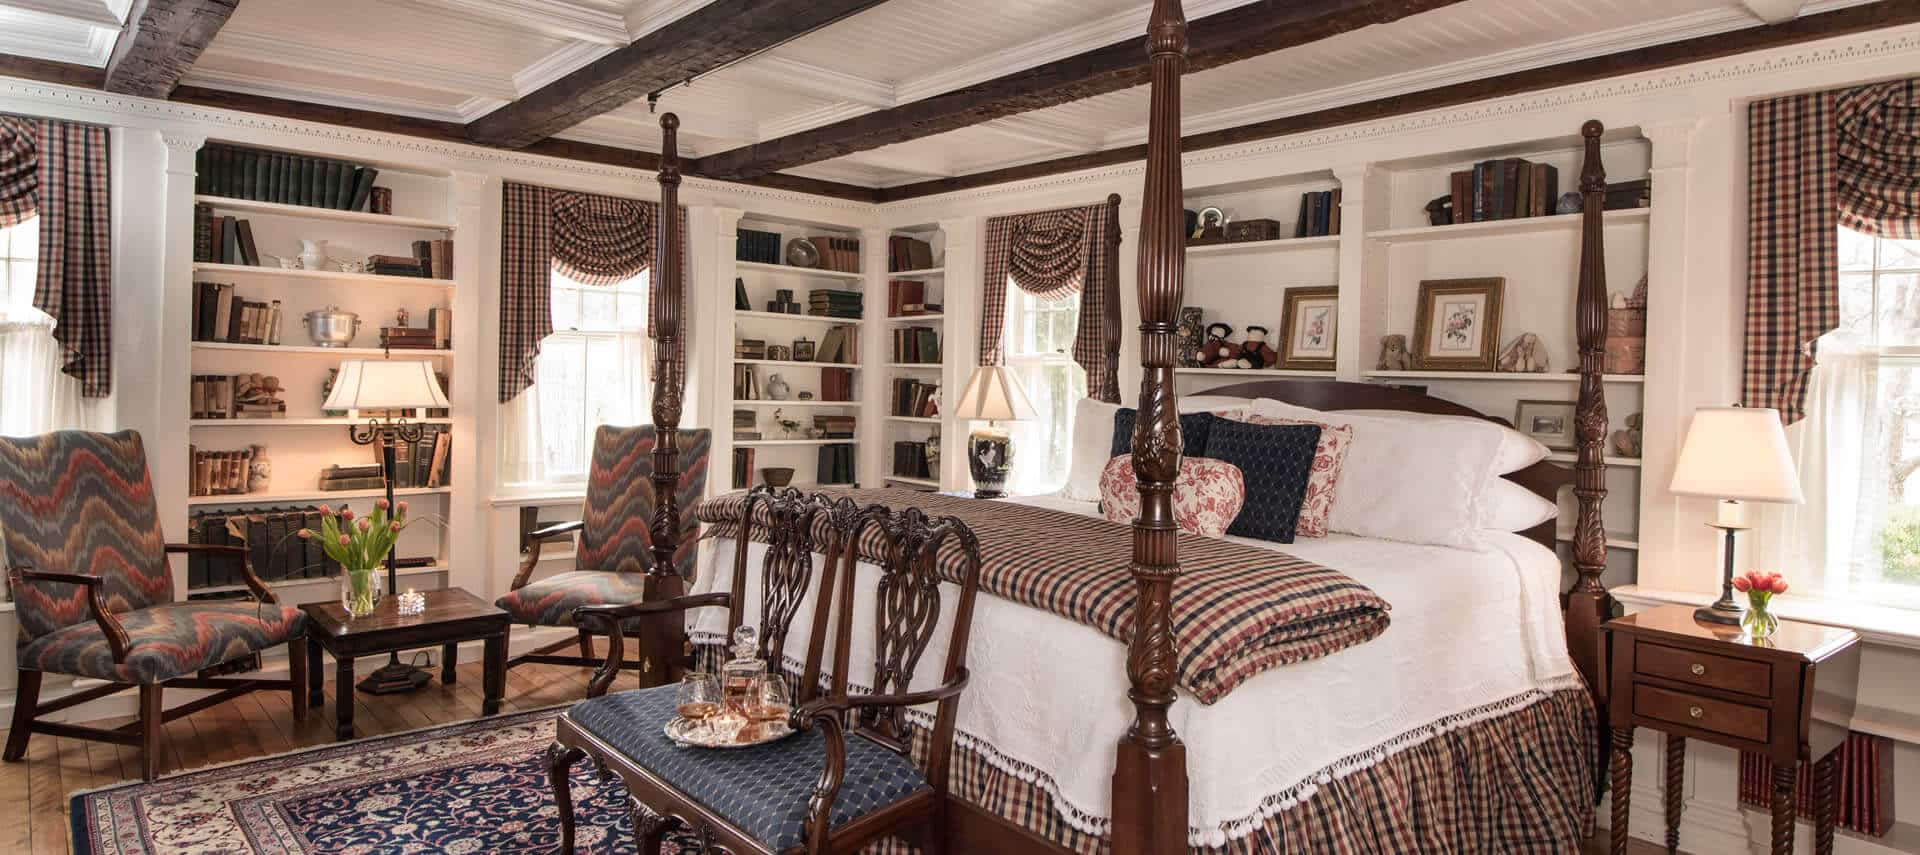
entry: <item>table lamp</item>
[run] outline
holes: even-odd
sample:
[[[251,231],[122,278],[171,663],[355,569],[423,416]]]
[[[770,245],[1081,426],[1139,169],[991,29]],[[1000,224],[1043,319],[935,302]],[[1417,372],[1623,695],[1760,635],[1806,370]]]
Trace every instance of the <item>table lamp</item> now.
[[[1748,529],[1746,502],[1801,504],[1804,498],[1777,409],[1734,407],[1700,408],[1688,429],[1669,489],[1676,494],[1720,499],[1715,519],[1709,526],[1722,530],[1725,538],[1722,594],[1716,602],[1695,612],[1696,620],[1737,626],[1742,612],[1733,595],[1735,540],[1737,532]]]
[[[356,445],[380,444],[383,482],[389,509],[394,507],[395,441],[416,442],[421,438],[421,426],[406,419],[406,412],[421,408],[449,408],[432,363],[426,360],[354,359],[342,361],[322,410],[347,411],[349,420],[359,418],[359,411],[383,411],[381,415],[368,418],[365,423],[349,426],[349,436]],[[400,661],[394,651],[388,663],[357,685],[373,695],[412,691],[422,687],[432,678],[428,672]],[[387,588],[389,595],[398,594],[395,549],[390,549],[387,559]]]
[[[1037,414],[1016,374],[1006,366],[979,366],[971,376],[952,412],[962,420],[987,421],[987,426],[975,428],[970,434],[968,447],[970,472],[975,483],[975,498],[997,498],[1004,495],[1004,487],[1011,461],[1011,443],[1007,430],[997,422],[1033,420]]]

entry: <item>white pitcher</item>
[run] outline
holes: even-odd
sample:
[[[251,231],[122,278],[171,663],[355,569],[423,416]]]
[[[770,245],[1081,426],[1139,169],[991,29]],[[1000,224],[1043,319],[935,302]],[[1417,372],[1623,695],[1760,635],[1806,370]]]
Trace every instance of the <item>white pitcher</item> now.
[[[326,240],[302,240],[302,250],[300,258],[302,268],[308,270],[322,270],[325,260]]]

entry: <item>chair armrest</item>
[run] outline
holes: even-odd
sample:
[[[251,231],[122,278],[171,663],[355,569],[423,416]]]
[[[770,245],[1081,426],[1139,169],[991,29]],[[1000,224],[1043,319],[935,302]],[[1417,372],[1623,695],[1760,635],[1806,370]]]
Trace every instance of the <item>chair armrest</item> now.
[[[243,573],[242,580],[258,602],[265,604],[278,604],[278,598],[256,574],[251,564],[250,551],[249,547],[219,544],[189,544],[171,543],[165,545],[165,552],[169,554],[184,553],[202,553],[236,555],[241,559]]]
[[[888,695],[852,694],[818,698],[798,708],[791,714],[789,724],[796,730],[810,729],[816,722],[831,721],[837,726],[842,715],[848,712],[869,707],[913,707],[957,697],[970,682],[970,672],[963,668],[956,679],[942,686],[928,690]]]
[[[17,589],[22,581],[37,581],[78,585],[85,588],[93,618],[107,640],[116,664],[124,663],[130,646],[130,637],[115,615],[106,608],[103,598],[104,578],[93,575],[47,572],[20,567],[9,568],[9,575]]]
[[[539,562],[543,544],[552,541],[561,540],[584,529],[584,520],[567,521],[551,523],[535,528],[527,533],[528,543],[527,550],[520,567],[510,583],[509,590],[517,590],[523,587],[530,581],[532,572]]]
[[[609,643],[609,650],[607,659],[589,682],[588,698],[599,697],[609,688],[622,666],[624,643],[624,623],[630,618],[674,613],[702,607],[731,606],[733,599],[731,592],[714,592],[668,599],[618,605],[581,606],[572,611],[572,619],[576,626],[585,627],[589,621],[605,621]]]
[[[538,527],[528,532],[529,542],[541,542],[559,539],[563,536],[580,531],[584,528],[584,520],[573,520],[572,521],[556,522]]]

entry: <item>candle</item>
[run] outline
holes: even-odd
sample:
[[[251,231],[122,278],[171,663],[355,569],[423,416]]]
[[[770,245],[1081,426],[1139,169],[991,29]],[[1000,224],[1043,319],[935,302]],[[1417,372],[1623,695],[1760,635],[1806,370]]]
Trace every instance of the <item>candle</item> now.
[[[1716,526],[1731,528],[1743,528],[1747,526],[1746,505],[1734,500],[1723,500],[1718,503],[1716,522]]]

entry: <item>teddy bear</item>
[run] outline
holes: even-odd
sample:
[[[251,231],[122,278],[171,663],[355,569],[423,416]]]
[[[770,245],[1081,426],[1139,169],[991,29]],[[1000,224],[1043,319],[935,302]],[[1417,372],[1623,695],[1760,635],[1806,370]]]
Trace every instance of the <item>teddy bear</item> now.
[[[1205,367],[1231,367],[1224,364],[1237,359],[1238,348],[1227,340],[1234,332],[1232,325],[1216,322],[1208,325],[1206,329],[1207,335],[1206,342],[1196,354],[1196,362]]]
[[[1240,346],[1240,357],[1234,361],[1234,367],[1253,369],[1269,368],[1277,363],[1277,354],[1267,342],[1269,331],[1263,326],[1251,325],[1246,328],[1246,339]]]
[[[1381,340],[1382,346],[1376,369],[1382,371],[1406,371],[1411,369],[1411,360],[1406,335],[1394,334],[1385,336]]]

